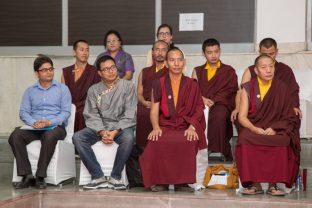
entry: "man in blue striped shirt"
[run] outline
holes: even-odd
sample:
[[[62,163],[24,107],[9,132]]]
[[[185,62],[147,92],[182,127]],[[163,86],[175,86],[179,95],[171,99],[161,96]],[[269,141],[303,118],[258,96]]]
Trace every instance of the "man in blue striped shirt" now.
[[[58,140],[63,140],[66,135],[65,126],[70,115],[71,105],[71,97],[69,89],[65,85],[61,84],[55,80],[53,80],[54,74],[53,61],[48,57],[44,56],[40,56],[34,60],[34,71],[39,80],[35,84],[27,88],[23,96],[19,114],[22,121],[27,125],[32,127],[32,129],[28,130],[17,128],[13,131],[9,138],[9,142],[16,160],[18,175],[23,177],[22,181],[16,184],[15,189],[25,188],[34,185],[39,189],[46,188],[46,184],[44,178],[47,176],[46,171],[54,152]],[[38,164],[37,165],[36,180],[33,176],[29,159],[27,153],[26,145],[35,140],[41,140],[41,147]]]

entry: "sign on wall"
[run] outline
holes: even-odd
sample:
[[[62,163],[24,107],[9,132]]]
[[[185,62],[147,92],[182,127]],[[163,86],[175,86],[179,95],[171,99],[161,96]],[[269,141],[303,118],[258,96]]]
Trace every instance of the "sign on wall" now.
[[[179,31],[203,31],[204,27],[204,13],[183,13],[179,14]]]

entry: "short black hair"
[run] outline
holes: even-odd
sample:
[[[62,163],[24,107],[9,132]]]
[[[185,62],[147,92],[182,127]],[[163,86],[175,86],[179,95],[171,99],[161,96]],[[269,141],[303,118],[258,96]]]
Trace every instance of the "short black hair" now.
[[[40,54],[35,60],[33,65],[35,73],[37,70],[38,72],[38,70],[42,65],[46,63],[50,63],[52,67],[53,65],[53,63],[51,59],[47,56]]]
[[[114,57],[113,59],[112,57],[108,55],[105,55],[101,57],[97,60],[96,65],[97,71],[101,70],[100,69],[100,64],[106,62],[108,60],[110,60],[114,62],[115,63]]]
[[[262,39],[259,45],[259,49],[263,48],[261,47],[269,48],[273,46],[276,48],[277,48],[277,42],[272,38],[266,38]]]
[[[211,38],[207,39],[203,42],[202,47],[202,51],[205,52],[207,46],[208,47],[217,45],[220,49],[220,44],[218,40],[214,38]]]
[[[163,23],[165,24],[162,24],[158,27],[156,36],[158,36],[159,32],[161,28],[168,28],[170,32],[171,36],[172,34],[172,27],[170,25]]]
[[[168,58],[168,54],[172,51],[180,51],[180,53],[181,53],[183,58],[185,58],[184,55],[183,51],[179,48],[174,46],[175,47],[170,48],[167,52],[166,57],[166,61]]]
[[[120,42],[121,46],[123,45],[123,41],[119,32],[115,30],[109,30],[105,35],[104,37],[103,44],[105,47],[106,49],[107,45],[107,42],[108,36],[112,34],[116,35]]]
[[[78,43],[82,42],[87,44],[88,45],[89,45],[87,41],[83,39],[78,39],[80,40],[76,40],[73,44],[73,50],[76,50],[78,46]]]
[[[264,58],[268,58],[272,60],[274,64],[275,60],[270,56],[265,54],[262,54],[258,56],[255,60],[254,64],[257,68],[257,66],[260,60]]]

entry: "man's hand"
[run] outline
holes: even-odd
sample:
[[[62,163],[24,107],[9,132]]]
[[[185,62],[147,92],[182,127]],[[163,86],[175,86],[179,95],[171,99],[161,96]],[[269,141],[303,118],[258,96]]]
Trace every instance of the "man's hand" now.
[[[237,118],[237,116],[239,112],[239,110],[238,109],[234,109],[231,114],[231,122],[234,123],[234,122]]]
[[[110,144],[114,141],[110,139],[109,135],[109,131],[103,130],[101,131],[99,132],[101,133],[99,133],[101,137],[102,142],[105,144]]]
[[[32,124],[32,127],[37,128],[43,128],[51,125],[51,122],[49,120],[43,119],[39,119],[41,120],[38,120]]]
[[[265,129],[265,135],[276,135],[276,133],[273,129],[269,127],[270,128]]]
[[[118,130],[107,131],[103,130],[100,133],[101,139],[102,137],[102,142],[105,144],[109,144],[113,143],[114,139],[119,132]]]
[[[252,133],[253,132],[257,134],[265,135],[265,130],[261,128],[257,127],[255,127],[252,129]]]
[[[186,131],[185,129],[184,136],[186,136],[188,141],[192,141],[199,140],[198,135],[195,130],[196,129],[194,129],[191,127],[189,127]]]
[[[301,120],[302,118],[302,113],[300,109],[298,108],[294,108],[294,110],[297,117],[298,115]]]
[[[162,134],[162,130],[159,128],[157,129],[153,129],[152,131],[148,136],[148,140],[155,141],[157,141],[159,136],[160,138]]]
[[[144,101],[143,104],[146,108],[150,108],[151,106],[151,102],[149,101]]]
[[[214,102],[212,100],[208,99],[207,98],[208,103],[208,107],[211,108],[214,104]]]
[[[210,109],[214,104],[214,102],[210,99],[206,98],[202,96],[203,101],[206,107],[207,105]]]

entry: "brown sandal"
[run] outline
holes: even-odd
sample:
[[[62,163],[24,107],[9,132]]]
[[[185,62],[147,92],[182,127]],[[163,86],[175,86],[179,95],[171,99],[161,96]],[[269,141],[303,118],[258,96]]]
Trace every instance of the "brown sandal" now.
[[[273,196],[284,196],[287,194],[279,188],[276,184],[271,184],[273,185],[270,185],[267,191],[267,194],[269,194]]]
[[[253,185],[249,186],[250,187],[244,189],[242,192],[243,195],[251,195],[262,194],[265,192],[261,189],[260,189],[254,185]]]
[[[156,192],[165,191],[169,190],[169,189],[168,185],[154,185],[150,188],[152,192]]]

